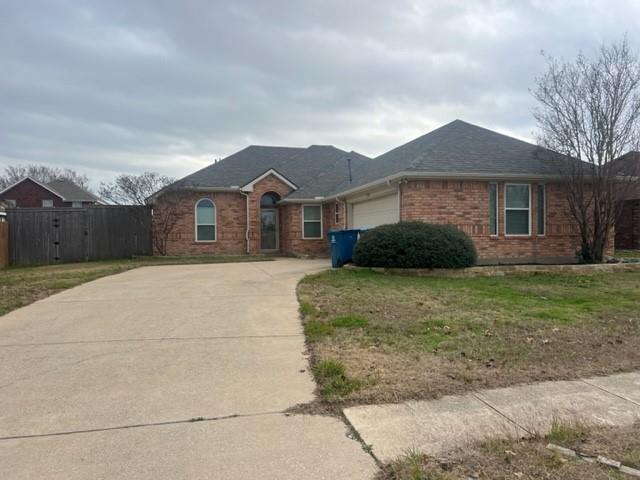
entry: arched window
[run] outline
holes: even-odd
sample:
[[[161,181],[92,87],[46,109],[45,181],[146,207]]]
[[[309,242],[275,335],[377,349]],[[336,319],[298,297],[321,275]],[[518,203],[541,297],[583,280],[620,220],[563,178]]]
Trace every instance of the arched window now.
[[[212,242],[216,240],[216,207],[212,200],[208,199],[201,199],[196,204],[195,212],[196,234],[196,241],[201,242]]]
[[[268,192],[263,194],[261,198],[260,204],[261,208],[274,208],[277,206],[277,202],[280,200],[280,196],[274,192]]]

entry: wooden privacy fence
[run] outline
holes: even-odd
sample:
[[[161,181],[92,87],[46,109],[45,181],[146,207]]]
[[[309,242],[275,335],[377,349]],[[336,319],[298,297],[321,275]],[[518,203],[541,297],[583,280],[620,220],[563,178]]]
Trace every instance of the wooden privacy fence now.
[[[8,266],[9,262],[8,237],[8,223],[2,220],[2,217],[0,217],[0,268]]]
[[[152,255],[152,227],[151,208],[144,206],[93,206],[82,208],[55,208],[11,209],[7,211],[7,220],[9,227],[9,262],[13,265],[32,265],[107,259],[129,257],[133,255]]]

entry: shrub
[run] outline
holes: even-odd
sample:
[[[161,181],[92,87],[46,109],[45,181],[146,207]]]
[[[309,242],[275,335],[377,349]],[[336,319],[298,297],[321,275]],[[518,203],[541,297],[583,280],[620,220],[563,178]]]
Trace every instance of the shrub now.
[[[450,225],[429,224],[415,221],[380,226],[363,233],[354,250],[354,263],[359,266],[372,267],[401,268],[462,268],[471,266],[475,263],[477,256],[474,244],[470,237],[455,227]]]

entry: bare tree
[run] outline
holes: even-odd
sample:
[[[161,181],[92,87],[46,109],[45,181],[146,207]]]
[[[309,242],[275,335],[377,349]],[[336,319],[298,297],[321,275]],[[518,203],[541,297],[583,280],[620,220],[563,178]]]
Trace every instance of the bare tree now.
[[[565,184],[569,211],[577,224],[581,239],[580,257],[587,262],[602,262],[617,219],[621,211],[621,201],[638,181],[638,169],[616,161],[626,151],[637,149],[640,142],[640,62],[636,54],[632,52],[625,37],[620,43],[602,46],[596,58],[588,58],[581,54],[572,62],[547,57],[547,72],[536,80],[536,88],[532,93],[540,103],[534,114],[541,132],[539,139],[541,145],[562,155],[560,170]]]
[[[31,164],[27,165],[9,165],[4,170],[4,174],[0,175],[0,191],[27,177],[30,177],[39,182],[45,184],[57,179],[65,179],[73,182],[83,188],[88,189],[89,181],[88,175],[80,174],[73,169],[65,168],[65,169],[43,165]]]
[[[139,175],[122,174],[116,177],[114,181],[110,183],[100,183],[99,196],[106,200],[116,204],[145,205],[147,198],[167,186],[174,182],[174,179],[160,174],[156,172],[145,172]]]
[[[161,255],[167,255],[167,245],[170,237],[180,217],[180,191],[176,189],[167,188],[157,194],[153,200],[153,216],[152,235],[154,251]]]

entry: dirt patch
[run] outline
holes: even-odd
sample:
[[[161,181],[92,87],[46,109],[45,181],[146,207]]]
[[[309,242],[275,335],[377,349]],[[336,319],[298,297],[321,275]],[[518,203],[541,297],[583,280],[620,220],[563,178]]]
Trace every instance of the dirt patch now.
[[[431,479],[448,480],[473,478],[498,480],[507,479],[592,480],[605,480],[629,478],[612,468],[563,456],[546,448],[550,440],[557,444],[559,440],[552,435],[550,437],[521,440],[493,440],[436,458],[410,452],[403,458],[384,466],[377,480],[400,480]],[[635,426],[624,428],[579,429],[579,435],[569,435],[562,446],[595,456],[601,455],[619,461],[632,468],[640,468],[640,423]]]

